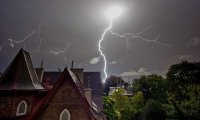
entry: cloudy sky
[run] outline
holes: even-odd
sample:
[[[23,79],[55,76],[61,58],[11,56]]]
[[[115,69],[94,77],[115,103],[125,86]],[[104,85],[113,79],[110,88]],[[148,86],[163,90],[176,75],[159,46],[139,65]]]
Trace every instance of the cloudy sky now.
[[[105,29],[109,24],[109,22],[105,15],[106,10],[113,6],[120,6],[123,8],[123,12],[118,18],[113,21],[113,26],[112,31],[119,34],[132,33],[136,34],[142,32],[141,36],[148,40],[154,40],[159,35],[157,41],[171,46],[165,46],[158,44],[155,42],[145,42],[144,40],[137,38],[126,40],[111,34],[108,32],[105,36],[104,40],[102,43],[103,51],[107,57],[108,63],[108,73],[123,76],[129,76],[126,78],[136,77],[145,74],[157,73],[163,75],[165,74],[170,65],[181,61],[182,60],[196,61],[200,60],[200,0],[37,0],[39,1],[33,0],[0,0],[0,71],[3,72],[20,49],[23,48],[31,53],[32,60],[35,67],[39,67],[42,60],[44,60],[44,66],[46,70],[50,70],[57,71],[59,67],[62,69],[66,66],[70,67],[70,64],[73,59],[75,63],[74,67],[82,67],[87,71],[103,71],[103,61],[98,51],[98,42]],[[103,72],[101,77],[104,77]]]

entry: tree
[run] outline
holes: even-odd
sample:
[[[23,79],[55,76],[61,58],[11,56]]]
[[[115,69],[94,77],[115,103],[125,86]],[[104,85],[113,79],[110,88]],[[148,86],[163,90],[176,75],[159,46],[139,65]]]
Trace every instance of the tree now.
[[[114,108],[114,100],[107,96],[105,97],[103,97],[103,104],[104,112],[106,116],[107,120],[118,120],[120,116],[119,112],[117,112]]]
[[[167,77],[168,90],[167,90],[169,95],[167,96],[172,97],[173,95],[174,100],[180,102],[181,102],[187,98],[188,98],[184,91],[189,89],[187,88],[192,85],[199,85],[200,83],[200,62],[194,62],[182,61],[181,63],[175,64],[170,66],[169,70],[166,75]]]
[[[155,74],[151,74],[153,75],[143,76],[139,78],[134,80],[133,84],[134,92],[141,91],[144,95],[145,102],[146,101],[148,101],[148,99],[154,99],[158,100],[162,102],[165,102],[166,100],[166,82],[163,78],[162,76],[159,76]]]
[[[115,110],[119,111],[121,115],[120,120],[129,120],[131,117],[132,112],[131,111],[132,109],[130,104],[129,99],[127,96],[123,95],[124,91],[122,88],[118,88],[111,97],[112,97],[115,102],[114,109],[115,107]]]
[[[131,119],[137,120],[141,120],[142,116],[142,113],[144,105],[145,105],[144,100],[143,93],[139,91],[131,98],[131,100],[132,114]]]
[[[179,83],[184,84],[200,84],[200,62],[194,62],[182,61],[182,62],[177,64],[171,65],[166,75],[168,80],[173,81],[179,80],[178,81]]]
[[[144,100],[143,93],[140,91],[138,91],[131,99],[131,103],[133,107],[133,108],[137,109],[141,109],[144,105]]]
[[[125,93],[123,92],[125,91],[121,88],[118,88],[111,97],[115,100],[115,109],[119,110],[117,111],[123,111],[121,110],[125,109],[125,105],[127,105],[128,104],[129,106],[129,101],[128,97],[121,94]]]
[[[191,119],[196,118],[200,119],[196,116],[200,116],[200,109],[198,109],[200,105],[199,99],[199,95],[200,73],[200,62],[194,62],[182,61],[181,63],[175,64],[170,66],[169,70],[166,75],[167,76],[168,88],[167,92],[168,94],[168,104],[166,105],[168,117],[175,119]]]
[[[181,119],[185,120],[192,119],[200,119],[200,85],[189,85],[186,87],[182,88],[182,89],[178,95],[177,92],[168,92],[168,104],[164,106],[166,106],[167,113],[167,116],[172,119]],[[181,100],[180,98],[180,93],[182,96]]]
[[[145,107],[144,108],[142,115],[143,115],[143,119],[146,120],[165,120],[166,118],[166,113],[161,103],[152,99],[153,100],[148,100],[148,102],[147,102]]]

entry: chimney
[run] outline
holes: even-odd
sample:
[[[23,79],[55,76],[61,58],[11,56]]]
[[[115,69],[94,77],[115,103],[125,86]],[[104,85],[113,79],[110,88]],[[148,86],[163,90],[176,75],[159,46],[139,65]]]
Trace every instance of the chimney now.
[[[86,88],[85,90],[84,88],[85,94],[85,96],[89,104],[92,105],[91,94],[92,89],[88,88]]]
[[[42,60],[40,68],[35,68],[36,73],[39,81],[42,83],[43,75],[44,73],[43,62]]]

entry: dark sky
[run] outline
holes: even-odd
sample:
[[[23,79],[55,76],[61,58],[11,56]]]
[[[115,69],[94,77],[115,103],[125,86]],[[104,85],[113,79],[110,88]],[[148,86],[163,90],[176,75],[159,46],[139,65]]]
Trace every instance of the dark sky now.
[[[114,0],[32,0],[0,0],[0,71],[3,72],[19,50],[20,48],[24,48],[31,53],[32,60],[35,67],[39,67],[42,60],[44,60],[44,66],[46,70],[52,70],[57,71],[58,67],[62,69],[66,66],[70,66],[71,60],[75,60],[75,67],[82,67],[87,71],[102,71],[103,67],[103,62],[98,51],[98,42],[105,28],[109,25],[109,21],[105,16],[105,12],[108,8],[116,5],[120,6],[124,9],[122,14],[114,21],[112,31],[120,34],[129,33],[138,33],[148,27],[151,27],[142,34],[143,37],[150,40],[155,38],[160,33],[159,41],[163,43],[174,45],[170,47],[165,47],[155,43],[147,43],[140,39],[129,39],[129,49],[127,50],[125,39],[107,33],[102,44],[103,49],[109,63],[108,68],[108,73],[111,74],[126,76],[132,76],[136,77],[145,74],[155,73],[163,75],[165,74],[170,65],[181,61],[182,60],[196,61],[200,60],[200,0]],[[18,44],[14,43],[14,47],[11,48],[9,38],[17,41],[23,40],[26,36],[34,31],[34,33],[22,42]],[[66,51],[59,54],[52,54],[63,50]],[[40,37],[42,43],[40,47]],[[37,53],[37,48],[39,48]]]

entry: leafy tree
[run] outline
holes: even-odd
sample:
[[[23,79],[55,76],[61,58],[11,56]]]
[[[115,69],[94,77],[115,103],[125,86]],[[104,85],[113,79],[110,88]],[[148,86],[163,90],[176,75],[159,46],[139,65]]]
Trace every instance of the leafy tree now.
[[[152,99],[153,100],[148,100],[148,102],[147,102],[145,107],[144,108],[142,115],[143,115],[143,119],[146,120],[165,120],[166,118],[166,113],[164,109],[164,108],[161,103]]]
[[[153,75],[143,76],[139,78],[134,80],[133,84],[134,90],[134,92],[140,91],[144,94],[144,98],[146,102],[149,99],[153,99],[158,100],[162,102],[165,102],[166,100],[166,89],[167,85],[165,80],[163,79],[164,78],[155,74],[151,74]]]
[[[127,105],[128,104],[129,106],[129,101],[128,97],[121,94],[125,93],[124,92],[124,90],[120,88],[116,89],[116,90],[112,96],[112,97],[115,101],[115,109],[119,110],[117,111],[123,111],[121,110],[125,109],[125,105]]]
[[[144,100],[143,93],[139,91],[131,98],[131,103],[133,107],[133,108],[137,109],[141,109],[144,105]]]
[[[172,81],[177,80],[182,84],[200,84],[200,62],[194,62],[182,61],[182,62],[177,64],[171,65],[166,75],[168,80]]]
[[[185,120],[192,119],[200,119],[200,86],[198,85],[190,85],[188,86],[183,88],[178,95],[177,94],[176,92],[169,92],[168,95],[168,104],[166,108],[169,108],[165,110],[167,110],[167,114],[169,118]],[[185,95],[183,96],[181,100],[179,97],[179,94]]]
[[[106,115],[108,115],[107,119],[110,120],[118,119],[119,120],[162,120],[166,119],[181,120],[192,120],[190,119],[199,120],[200,118],[200,62],[195,62],[191,63],[191,62],[184,61],[177,64],[172,65],[166,75],[168,77],[165,79],[161,76],[154,74],[146,76],[142,76],[139,78],[134,80],[132,85],[133,85],[134,96],[131,99],[131,101],[129,101],[128,97],[123,95],[124,91],[123,89],[117,89],[111,98],[109,97],[112,101],[111,107],[106,106],[105,108],[112,108],[112,110],[105,110]],[[117,86],[119,82],[119,78],[115,76],[111,76],[105,85],[108,89],[112,86]]]
[[[129,120],[131,116],[132,112],[130,111],[132,110],[129,100],[130,99],[126,96],[122,94],[126,91],[122,90],[124,89],[118,88],[111,97],[114,99],[115,103],[114,108],[121,113],[121,117],[120,120]]]
[[[143,108],[145,104],[144,105],[144,100],[143,93],[139,91],[131,98],[132,115],[131,118],[135,120],[141,120],[142,116],[142,114]]]
[[[165,75],[167,76],[168,88],[167,92],[168,98],[168,104],[165,105],[166,110],[168,118],[173,119],[179,119],[183,120],[192,119],[200,119],[200,93],[200,85],[199,87],[200,81],[200,62],[193,62],[182,61],[182,62],[177,64],[171,65],[167,74]]]
[[[106,116],[107,120],[118,120],[120,116],[119,112],[114,109],[114,100],[109,97],[103,97],[103,104],[104,112]]]

